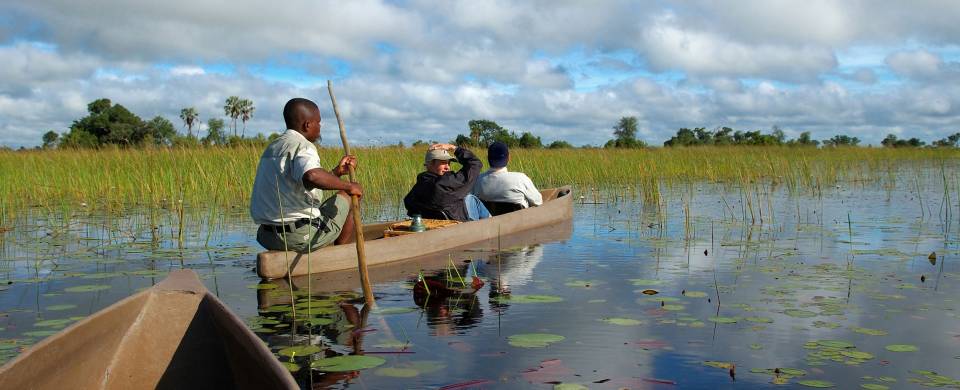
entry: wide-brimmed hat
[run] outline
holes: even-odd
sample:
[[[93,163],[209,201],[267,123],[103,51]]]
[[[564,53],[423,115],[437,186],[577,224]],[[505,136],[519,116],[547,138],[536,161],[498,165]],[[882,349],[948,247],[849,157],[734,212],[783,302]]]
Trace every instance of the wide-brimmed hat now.
[[[434,149],[432,150],[428,150],[425,156],[425,164],[429,164],[434,160],[441,160],[456,161],[455,157],[450,155],[445,149]]]
[[[504,142],[497,141],[488,146],[488,162],[491,168],[499,168],[506,167],[509,157],[509,151],[508,147]]]

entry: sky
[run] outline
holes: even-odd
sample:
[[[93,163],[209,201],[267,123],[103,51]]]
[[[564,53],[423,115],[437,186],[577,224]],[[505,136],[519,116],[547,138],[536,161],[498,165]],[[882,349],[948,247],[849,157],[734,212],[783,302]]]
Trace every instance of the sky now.
[[[0,0],[0,146],[38,146],[45,131],[66,132],[73,121],[86,115],[87,103],[105,97],[147,120],[161,114],[186,132],[178,112],[192,106],[199,112],[201,137],[210,118],[226,119],[223,103],[231,94],[252,100],[256,108],[245,134],[282,132],[282,105],[292,97],[306,97],[319,103],[324,122],[324,144],[334,145],[339,138],[325,82],[330,79],[352,144],[373,146],[420,140],[448,141],[467,132],[467,121],[488,118],[515,132],[529,131],[547,143],[562,139],[577,145],[601,145],[612,137],[612,127],[625,115],[638,117],[640,139],[659,146],[681,127],[770,131],[775,125],[792,138],[808,130],[816,140],[846,133],[876,146],[888,133],[929,142],[960,131],[960,1],[786,0],[592,1],[320,1],[312,0],[264,1]]]

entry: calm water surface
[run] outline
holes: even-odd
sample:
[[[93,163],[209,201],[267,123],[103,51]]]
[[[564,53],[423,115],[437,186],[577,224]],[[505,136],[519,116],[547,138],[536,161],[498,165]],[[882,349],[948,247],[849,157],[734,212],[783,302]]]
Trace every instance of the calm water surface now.
[[[7,360],[48,335],[162,279],[173,268],[191,268],[277,352],[279,360],[304,367],[294,374],[305,388],[547,388],[560,384],[579,384],[591,389],[795,387],[830,384],[838,388],[885,386],[891,388],[960,387],[960,273],[957,187],[946,206],[942,185],[931,179],[918,196],[912,183],[894,189],[856,183],[823,190],[822,195],[793,195],[778,187],[751,194],[708,184],[666,190],[661,207],[619,194],[630,190],[579,191],[573,224],[557,226],[504,240],[459,250],[394,267],[375,269],[377,308],[363,311],[353,273],[262,283],[253,272],[255,254],[260,250],[241,208],[213,219],[206,211],[188,213],[181,245],[179,217],[168,210],[132,213],[122,218],[73,211],[70,218],[49,217],[63,213],[39,212],[0,235],[0,359]],[[357,371],[333,372],[309,369],[310,363],[329,364],[332,357],[360,352],[373,367]],[[469,281],[474,274],[486,283],[478,290],[458,284],[458,275]],[[432,294],[426,295],[418,278],[421,268]],[[293,309],[302,320],[294,323]]]

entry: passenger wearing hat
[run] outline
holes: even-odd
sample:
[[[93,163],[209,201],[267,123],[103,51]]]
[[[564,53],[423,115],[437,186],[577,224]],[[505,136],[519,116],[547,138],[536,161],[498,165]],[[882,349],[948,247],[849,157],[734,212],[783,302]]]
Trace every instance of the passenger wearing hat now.
[[[489,213],[480,200],[470,193],[482,169],[482,162],[468,149],[449,144],[432,144],[426,154],[424,164],[426,171],[418,174],[416,183],[403,200],[409,216],[420,214],[423,218],[434,219],[446,219],[462,221],[475,220],[490,217]],[[451,171],[450,161],[458,161],[463,167],[458,171]]]
[[[487,207],[492,214],[496,215],[532,206],[538,206],[542,204],[542,195],[527,175],[519,172],[508,172],[507,167],[510,157],[509,150],[506,144],[498,141],[491,144],[488,148],[488,161],[490,166],[489,170],[480,175],[474,187],[473,192]]]

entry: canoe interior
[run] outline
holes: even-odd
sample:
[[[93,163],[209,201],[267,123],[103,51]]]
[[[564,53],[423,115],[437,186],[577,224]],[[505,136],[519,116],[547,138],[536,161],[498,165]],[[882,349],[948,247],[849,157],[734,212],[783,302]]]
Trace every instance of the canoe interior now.
[[[119,302],[43,341],[0,369],[0,388],[62,389],[73,388],[130,389],[137,388],[175,389],[194,388],[289,388],[296,383],[256,337],[249,333],[227,309],[199,283],[193,271],[175,271],[169,278],[157,286]]]

